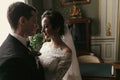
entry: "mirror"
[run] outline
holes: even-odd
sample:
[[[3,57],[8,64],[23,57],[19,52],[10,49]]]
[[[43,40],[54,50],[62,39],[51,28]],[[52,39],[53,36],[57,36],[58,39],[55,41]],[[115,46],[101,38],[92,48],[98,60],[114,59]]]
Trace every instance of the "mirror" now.
[[[79,4],[83,4],[90,3],[90,0],[60,0],[63,6],[64,5],[73,5],[74,3]]]

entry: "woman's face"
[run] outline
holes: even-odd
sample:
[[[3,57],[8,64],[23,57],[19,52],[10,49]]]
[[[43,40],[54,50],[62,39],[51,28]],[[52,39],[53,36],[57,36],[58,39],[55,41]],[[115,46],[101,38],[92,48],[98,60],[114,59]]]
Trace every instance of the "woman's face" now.
[[[52,25],[50,23],[49,19],[45,17],[44,17],[41,22],[42,28],[42,32],[45,38],[49,38],[53,36],[54,34],[54,30],[52,29]]]

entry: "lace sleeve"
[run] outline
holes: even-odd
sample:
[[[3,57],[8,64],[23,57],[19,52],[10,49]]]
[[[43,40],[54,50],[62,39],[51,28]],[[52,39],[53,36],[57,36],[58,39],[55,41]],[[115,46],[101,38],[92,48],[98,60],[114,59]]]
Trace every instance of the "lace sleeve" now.
[[[58,80],[62,80],[62,79],[69,68],[71,64],[72,58],[72,53],[66,53],[64,57],[61,58],[61,60],[58,65],[56,74],[55,79]]]

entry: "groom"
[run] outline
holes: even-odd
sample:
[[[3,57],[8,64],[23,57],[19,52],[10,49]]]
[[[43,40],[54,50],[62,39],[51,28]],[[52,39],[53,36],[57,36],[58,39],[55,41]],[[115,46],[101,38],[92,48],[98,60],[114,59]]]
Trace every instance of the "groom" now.
[[[7,13],[7,17],[12,30],[12,33],[9,34],[7,38],[3,43],[0,48],[0,80],[44,80],[44,74],[42,66],[41,66],[37,64],[37,59],[36,61],[35,56],[33,56],[31,52],[27,47],[28,36],[31,36],[35,34],[38,28],[37,19],[37,14],[36,9],[22,2],[17,2],[12,4],[11,4],[8,9]]]

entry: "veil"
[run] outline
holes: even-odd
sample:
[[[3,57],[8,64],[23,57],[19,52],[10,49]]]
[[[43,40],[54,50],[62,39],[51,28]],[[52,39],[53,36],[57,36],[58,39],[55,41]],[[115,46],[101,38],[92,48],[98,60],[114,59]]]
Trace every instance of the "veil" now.
[[[66,29],[65,34],[62,39],[67,46],[71,48],[72,52],[72,62],[70,67],[63,78],[63,80],[82,80],[81,77],[80,70],[78,62],[76,55],[76,52],[75,47],[73,41],[72,36],[68,27],[68,25],[65,25],[65,29],[66,27],[65,31]]]

